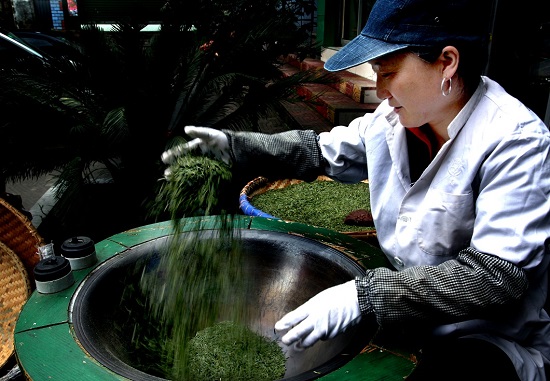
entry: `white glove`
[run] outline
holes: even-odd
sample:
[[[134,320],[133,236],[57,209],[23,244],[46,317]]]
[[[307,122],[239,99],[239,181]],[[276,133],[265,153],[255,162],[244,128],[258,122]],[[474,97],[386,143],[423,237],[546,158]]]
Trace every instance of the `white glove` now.
[[[187,135],[194,139],[189,142],[182,144],[176,146],[163,152],[161,159],[166,164],[172,164],[176,158],[182,155],[193,151],[199,148],[203,155],[212,156],[219,160],[220,160],[227,164],[231,164],[228,139],[226,134],[221,131],[212,128],[206,127],[185,126],[184,130]],[[166,178],[169,178],[171,174],[170,168],[167,168],[164,174]]]
[[[295,343],[297,349],[310,347],[319,340],[330,339],[343,332],[349,327],[358,323],[361,319],[361,314],[358,302],[357,292],[354,279],[340,285],[329,288],[321,292],[293,311],[287,314],[275,324],[275,331],[281,331],[290,329],[281,339],[284,344],[289,345]]]
[[[230,156],[228,139],[225,133],[216,129],[205,127],[185,126],[185,133],[189,136],[194,139],[189,142],[179,145],[165,151],[162,155],[161,159],[166,164],[172,164],[177,157],[200,148],[202,155],[211,155],[229,165],[231,161]]]

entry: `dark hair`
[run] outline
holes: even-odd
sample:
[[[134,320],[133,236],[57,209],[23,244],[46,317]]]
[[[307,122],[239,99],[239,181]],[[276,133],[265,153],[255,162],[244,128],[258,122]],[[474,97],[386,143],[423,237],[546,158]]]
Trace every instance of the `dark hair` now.
[[[465,90],[471,92],[475,91],[479,83],[481,74],[483,74],[487,57],[487,51],[482,44],[468,44],[457,42],[459,43],[449,43],[444,45],[428,47],[411,47],[409,50],[423,60],[429,63],[434,63],[440,55],[444,47],[451,45],[456,47],[460,55],[460,61],[458,69],[458,74],[464,82]]]

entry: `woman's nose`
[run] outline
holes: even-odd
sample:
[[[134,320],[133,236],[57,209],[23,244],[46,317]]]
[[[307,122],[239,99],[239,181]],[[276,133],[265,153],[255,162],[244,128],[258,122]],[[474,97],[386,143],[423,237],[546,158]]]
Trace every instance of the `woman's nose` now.
[[[377,82],[376,87],[376,94],[378,98],[383,100],[389,98],[391,95],[388,90]]]

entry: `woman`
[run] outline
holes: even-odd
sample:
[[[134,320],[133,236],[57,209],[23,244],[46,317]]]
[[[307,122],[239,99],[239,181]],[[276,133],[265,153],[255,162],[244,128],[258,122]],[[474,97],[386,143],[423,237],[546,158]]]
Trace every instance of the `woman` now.
[[[271,135],[222,131],[199,127],[185,128],[194,141],[162,154],[167,164],[180,152],[198,148],[233,164],[239,171],[271,177],[296,177],[311,181],[321,173],[348,184],[369,178],[371,207],[381,248],[395,269],[380,268],[368,270],[365,276],[325,290],[279,320],[274,328],[285,333],[282,342],[306,349],[320,339],[330,339],[367,316],[373,316],[382,328],[416,333],[423,353],[409,380],[497,379],[502,380],[546,380],[545,369],[550,363],[550,320],[544,308],[548,281],[548,245],[550,234],[550,133],[538,117],[491,79],[481,76],[489,2],[425,0],[378,0],[362,33],[326,62],[327,71],[342,70],[369,61],[377,75],[377,94],[383,101],[375,112],[317,136],[313,131],[292,131]]]

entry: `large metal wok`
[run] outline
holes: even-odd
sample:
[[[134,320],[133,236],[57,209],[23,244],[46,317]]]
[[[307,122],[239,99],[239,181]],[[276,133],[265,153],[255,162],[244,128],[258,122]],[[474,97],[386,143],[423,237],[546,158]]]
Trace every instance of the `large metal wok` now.
[[[242,229],[239,233],[242,250],[242,260],[246,262],[244,275],[250,280],[252,286],[247,293],[246,298],[252,312],[247,325],[256,332],[272,339],[278,339],[272,327],[278,319],[322,290],[364,274],[363,269],[351,258],[339,251],[318,241],[277,231]],[[154,239],[136,246],[105,261],[85,279],[73,297],[71,318],[76,337],[85,350],[102,365],[116,373],[133,380],[160,380],[164,378],[145,373],[143,367],[128,354],[127,347],[129,339],[114,329],[114,319],[120,316],[119,306],[127,274],[138,266],[150,266],[156,257],[166,251],[170,236]],[[312,380],[340,367],[360,352],[370,340],[376,327],[368,322],[364,322],[332,340],[319,342],[305,351],[296,351],[292,348],[280,344],[287,358],[284,380]],[[199,239],[210,240],[219,239],[219,230],[204,230],[198,235]],[[182,233],[182,239],[193,232]]]

